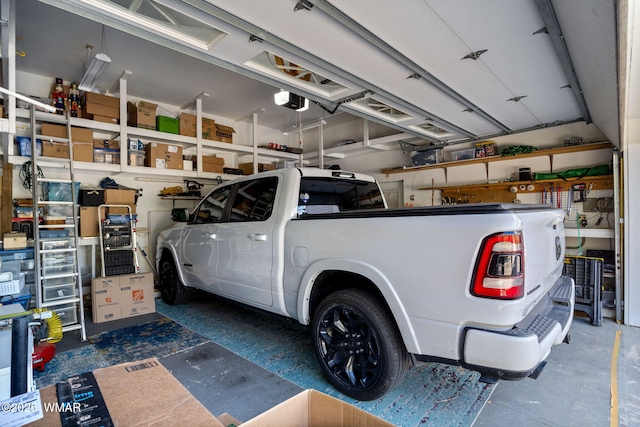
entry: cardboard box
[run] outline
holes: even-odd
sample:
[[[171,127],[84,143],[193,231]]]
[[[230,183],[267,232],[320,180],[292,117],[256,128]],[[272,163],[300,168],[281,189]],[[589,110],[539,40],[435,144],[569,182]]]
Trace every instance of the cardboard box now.
[[[202,156],[202,172],[222,173],[224,165],[224,159],[214,156]]]
[[[86,425],[145,426],[173,426],[177,425],[196,426],[224,427],[175,377],[154,358],[97,369],[90,374],[77,375],[64,382],[72,381],[74,389],[79,389],[78,385],[85,382],[90,388],[81,391],[92,398],[101,395],[102,399],[95,400],[81,413]],[[44,418],[33,422],[29,427],[61,427],[61,413],[53,410],[44,412]],[[47,406],[58,403],[56,384],[40,389],[41,401]],[[106,406],[111,420],[101,422],[95,414],[104,411]],[[72,410],[62,415],[73,416]],[[76,425],[75,421],[70,421],[70,425]]]
[[[77,161],[89,162],[93,162],[93,144],[90,142],[73,142],[73,159]]]
[[[93,114],[85,114],[85,118],[96,121],[114,124],[118,124],[119,123],[119,119],[114,117],[110,117],[101,115]]]
[[[253,163],[241,163],[239,164],[238,165],[238,169],[242,169],[243,175],[248,175],[253,174]],[[271,164],[258,163],[258,172],[261,172],[271,170],[275,170],[275,165]]]
[[[394,425],[348,403],[315,390],[308,389],[242,424],[243,427],[296,427],[317,426],[348,427],[355,426],[378,427],[392,427]]]
[[[114,107],[106,105],[90,103],[86,103],[83,107],[84,114],[90,116],[97,116],[95,115],[106,117],[116,118],[116,119],[120,117],[120,111],[119,107]]]
[[[97,323],[136,316],[155,312],[153,273],[134,274],[92,278],[92,320]]]
[[[179,133],[179,127],[180,121],[175,118],[164,116],[156,116],[156,130],[162,132],[177,134]]]
[[[152,273],[142,273],[138,274],[115,276],[119,278],[120,292],[121,314],[122,318],[126,318],[155,312],[154,281]]]
[[[197,131],[196,122],[196,116],[188,113],[182,112],[179,119],[179,134],[182,135],[192,137],[196,137],[196,129]]]
[[[95,148],[119,149],[119,142],[115,140],[99,139],[95,139],[94,138],[93,143],[94,148]]]
[[[91,283],[92,319],[93,323],[100,323],[113,320],[117,320],[122,318],[122,313],[120,301],[121,299],[120,282],[118,276],[111,276],[106,278],[100,277],[93,278]],[[96,219],[97,217],[97,206],[96,209]]]
[[[3,238],[3,250],[26,249],[27,245],[27,240],[26,233],[14,232],[10,232],[8,233],[4,233]]]
[[[139,101],[136,106],[130,102],[127,103],[128,121],[129,126],[133,126],[143,128],[154,130],[156,129],[156,113],[157,105],[146,101]]]
[[[88,103],[98,104],[112,107],[116,108],[120,108],[120,98],[91,92],[85,92],[85,104]]]
[[[62,125],[58,125],[47,123],[42,124],[41,134],[43,135],[43,140],[47,136],[59,138],[67,138],[67,127]],[[86,142],[93,143],[93,130],[84,128],[76,127],[71,127],[72,141],[77,142]]]
[[[69,159],[69,150],[68,143],[64,142],[48,141],[44,140],[43,143],[43,156]],[[93,144],[90,142],[74,142],[73,147],[74,151],[73,155],[73,159],[77,161],[92,162],[94,161]]]
[[[202,120],[202,138],[204,139],[211,140],[215,140],[215,136],[216,128],[215,120],[203,117]]]
[[[81,237],[99,237],[99,222],[100,220],[98,215],[99,211],[97,206],[80,206],[79,233]],[[105,218],[105,212],[103,208],[102,212],[102,220],[106,219]]]
[[[104,198],[105,204],[119,205],[128,204],[135,204],[135,198],[136,190],[106,189],[104,191]]]
[[[137,205],[133,204],[123,204],[127,206],[108,207],[107,210],[106,208],[107,214],[120,215],[128,215],[129,213],[134,214],[136,213]]]
[[[196,115],[182,112],[179,121],[179,134],[186,136],[195,137],[197,136]],[[216,127],[214,119],[207,118],[203,117],[201,121],[202,123],[202,139],[215,140]]]
[[[146,152],[145,161],[145,166],[164,169],[175,169],[182,170],[183,164],[182,146],[153,142],[144,146]]]
[[[233,143],[233,134],[236,131],[231,127],[215,124],[215,134],[212,140],[228,143]],[[204,129],[203,132],[204,134]]]

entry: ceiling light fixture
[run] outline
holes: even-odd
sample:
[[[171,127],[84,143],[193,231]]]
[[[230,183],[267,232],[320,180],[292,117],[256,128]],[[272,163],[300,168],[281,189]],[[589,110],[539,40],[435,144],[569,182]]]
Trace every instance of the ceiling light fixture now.
[[[293,94],[284,90],[282,90],[274,95],[274,100],[275,104],[289,108],[299,112],[306,111],[309,107],[309,102],[306,98],[299,95]]]
[[[100,53],[98,53],[86,69],[78,87],[79,90],[89,92],[93,90],[106,68],[111,63],[111,59],[106,55],[106,50],[105,27],[103,23],[102,28]],[[85,66],[88,62],[93,46],[86,44],[87,56]]]
[[[92,91],[108,65],[111,63],[111,59],[104,53],[98,53],[87,68],[78,87],[79,90],[88,92]],[[87,45],[87,61],[89,57],[92,47],[93,46]]]

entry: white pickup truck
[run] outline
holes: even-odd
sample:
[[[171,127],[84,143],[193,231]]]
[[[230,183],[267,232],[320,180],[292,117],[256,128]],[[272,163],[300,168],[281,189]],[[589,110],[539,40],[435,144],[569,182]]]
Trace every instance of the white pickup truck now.
[[[575,299],[573,279],[561,275],[564,257],[564,212],[544,206],[509,204],[476,204],[388,210],[378,184],[372,177],[350,172],[304,168],[289,168],[245,176],[214,188],[190,214],[186,209],[173,209],[172,218],[179,223],[159,235],[156,257],[162,298],[168,304],[186,303],[195,288],[310,325],[316,356],[328,380],[340,391],[358,400],[372,400],[384,394],[400,382],[411,362],[433,361],[458,365],[483,373],[482,380],[538,377],[552,346],[568,340]]]

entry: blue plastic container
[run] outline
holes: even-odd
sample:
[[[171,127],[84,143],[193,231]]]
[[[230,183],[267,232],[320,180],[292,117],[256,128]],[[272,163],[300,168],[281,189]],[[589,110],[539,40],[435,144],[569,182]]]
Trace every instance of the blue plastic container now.
[[[71,185],[68,183],[58,183],[52,182],[48,184],[48,201],[55,201],[72,202]],[[79,190],[80,182],[75,182],[74,185],[76,194],[76,200],[79,200]]]
[[[32,146],[30,137],[26,137],[16,136],[16,142],[19,156],[31,157],[32,153]],[[38,139],[36,141],[36,146],[37,156],[42,156],[42,140]]]

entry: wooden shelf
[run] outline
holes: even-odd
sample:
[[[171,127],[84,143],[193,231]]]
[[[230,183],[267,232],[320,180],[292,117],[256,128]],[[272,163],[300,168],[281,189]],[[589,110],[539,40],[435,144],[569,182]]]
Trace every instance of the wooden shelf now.
[[[551,171],[553,171],[553,155],[572,153],[602,149],[612,148],[612,143],[607,141],[582,145],[539,150],[531,153],[520,154],[513,156],[496,156],[449,162],[427,165],[409,167],[391,168],[382,169],[381,173],[388,175],[399,173],[413,172],[432,169],[445,169],[445,174],[448,167],[478,164],[485,164],[487,168],[489,163],[500,161],[533,157],[550,156]]]
[[[513,202],[518,194],[539,193],[546,191],[567,191],[575,184],[585,184],[589,190],[605,190],[614,188],[614,180],[612,175],[605,175],[603,176],[586,176],[580,179],[573,178],[568,180],[559,179],[555,179],[535,181],[524,181],[478,184],[441,186],[431,188],[427,187],[419,188],[419,190],[441,190],[442,196],[455,199],[470,200],[470,203],[487,202]],[[519,190],[515,193],[511,192],[510,189],[515,186]]]

